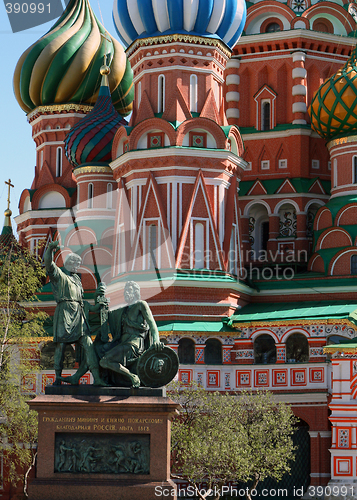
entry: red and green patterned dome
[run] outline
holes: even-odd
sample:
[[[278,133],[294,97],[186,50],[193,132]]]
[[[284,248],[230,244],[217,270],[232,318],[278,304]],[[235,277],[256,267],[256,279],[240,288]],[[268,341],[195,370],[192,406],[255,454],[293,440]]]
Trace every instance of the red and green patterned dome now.
[[[321,136],[327,140],[334,138],[356,134],[357,128],[357,49],[354,49],[349,59],[339,71],[324,82],[317,91],[314,96],[309,110],[312,128]]]
[[[67,134],[65,141],[65,153],[70,163],[75,167],[88,162],[110,162],[112,143],[114,136],[121,124],[126,125],[128,124],[118,113],[114,107],[110,93],[108,81],[109,67],[105,65],[101,68],[102,78],[102,83],[97,101],[92,111],[78,122],[74,128]]]
[[[131,113],[134,94],[133,76],[130,64],[120,43],[113,38],[98,21],[91,8],[88,0],[70,0],[66,9],[61,17],[47,33],[24,52],[17,64],[14,76],[14,89],[16,98],[23,110],[29,112],[39,106],[64,104],[66,103],[95,104],[99,93],[100,83],[99,72],[105,54],[111,67],[111,74],[109,80],[110,89],[115,107],[123,117]]]

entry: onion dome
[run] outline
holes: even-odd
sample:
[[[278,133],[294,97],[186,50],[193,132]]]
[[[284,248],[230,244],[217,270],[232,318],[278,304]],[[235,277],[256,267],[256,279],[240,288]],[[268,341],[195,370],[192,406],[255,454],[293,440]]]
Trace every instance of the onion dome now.
[[[47,33],[24,52],[17,64],[14,76],[14,88],[16,99],[24,111],[29,112],[38,106],[69,103],[94,104],[98,96],[100,84],[99,71],[105,54],[107,55],[112,69],[109,82],[115,108],[124,116],[131,112],[134,94],[133,77],[130,64],[126,57],[123,47],[110,35],[98,21],[89,4],[88,0],[70,0],[62,16]]]
[[[108,77],[111,69],[105,64],[101,67],[102,81],[97,101],[92,111],[83,118],[70,130],[65,139],[65,153],[70,163],[75,167],[88,162],[107,162],[111,161],[111,154],[112,142],[115,134],[121,124],[127,124],[114,108],[109,90]]]
[[[188,33],[192,35],[214,38],[220,38],[230,49],[234,46],[240,37],[244,27],[246,16],[246,0],[114,0],[113,16],[115,25],[120,38],[127,47],[137,38],[144,38],[172,34]]]
[[[334,138],[357,133],[357,53],[355,48],[349,59],[339,71],[324,82],[317,91],[314,96],[309,110],[311,119],[311,126],[319,135],[328,140]]]

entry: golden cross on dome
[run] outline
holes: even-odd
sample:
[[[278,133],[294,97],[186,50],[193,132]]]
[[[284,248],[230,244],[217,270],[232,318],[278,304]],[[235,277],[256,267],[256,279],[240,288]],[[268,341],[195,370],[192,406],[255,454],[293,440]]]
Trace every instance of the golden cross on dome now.
[[[105,33],[101,33],[101,38],[102,36],[105,41],[106,45],[106,49],[108,46],[107,44],[112,42],[112,40],[108,32],[106,31]],[[106,67],[107,63],[107,56],[108,55],[104,54],[104,64]]]
[[[15,185],[11,184],[11,179],[7,180],[9,181],[5,181],[5,184],[8,185],[8,197],[7,201],[8,205],[7,208],[9,211],[10,207],[10,193],[11,187],[14,188],[14,186]]]
[[[111,42],[111,38],[108,32],[107,31],[103,34],[102,32],[101,35],[106,41]]]

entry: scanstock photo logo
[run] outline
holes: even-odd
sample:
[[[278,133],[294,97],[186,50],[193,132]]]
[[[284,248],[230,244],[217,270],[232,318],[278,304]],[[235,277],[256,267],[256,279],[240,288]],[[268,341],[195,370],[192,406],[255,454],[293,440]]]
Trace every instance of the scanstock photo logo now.
[[[3,0],[13,33],[15,33],[29,29],[59,18],[63,13],[70,0]]]

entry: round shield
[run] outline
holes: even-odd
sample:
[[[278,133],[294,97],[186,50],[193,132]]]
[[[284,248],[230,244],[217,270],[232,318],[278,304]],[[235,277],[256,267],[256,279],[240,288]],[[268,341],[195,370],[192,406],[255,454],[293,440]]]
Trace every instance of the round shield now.
[[[174,378],[178,371],[179,361],[177,354],[174,350],[166,346],[164,346],[162,350],[159,352],[153,349],[149,349],[142,354],[138,360],[137,367],[137,373],[143,385],[147,387],[156,388],[164,386],[170,382]]]

